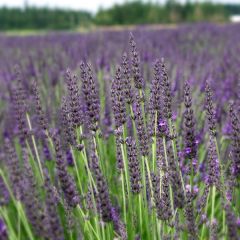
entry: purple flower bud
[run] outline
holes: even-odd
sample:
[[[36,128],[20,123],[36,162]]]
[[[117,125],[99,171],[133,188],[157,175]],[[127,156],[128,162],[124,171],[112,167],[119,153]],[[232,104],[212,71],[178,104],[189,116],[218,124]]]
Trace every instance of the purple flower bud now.
[[[81,61],[80,67],[81,73],[82,87],[82,91],[84,99],[86,112],[87,117],[90,125],[89,128],[94,131],[96,131],[98,127],[98,124],[100,116],[100,105],[96,80],[95,79],[93,75],[93,72],[92,67],[90,63],[85,64]]]
[[[195,158],[197,153],[196,141],[195,136],[194,127],[195,123],[193,113],[192,105],[192,101],[189,83],[185,82],[184,87],[184,102],[185,106],[184,119],[184,139],[185,153],[185,157],[193,161],[193,158]]]
[[[126,53],[124,53],[122,57],[122,62],[121,66],[123,74],[122,75],[124,81],[124,85],[122,85],[125,91],[125,99],[128,104],[131,104],[133,101],[133,92],[132,88],[131,83],[129,64],[128,57]]]
[[[163,105],[163,118],[164,116],[167,120],[168,119],[172,118],[172,108],[171,110],[172,104],[172,99],[171,86],[168,75],[165,64],[164,59],[163,57],[161,60],[161,69],[162,85]]]
[[[193,190],[194,194],[198,194],[199,190],[198,186],[195,185],[193,188]]]
[[[49,236],[49,225],[43,202],[42,203],[40,194],[38,190],[38,185],[32,171],[32,169],[29,162],[28,153],[27,149],[22,149],[23,161],[24,167],[22,175],[22,179],[21,186],[22,184],[21,195],[21,199],[24,204],[26,211],[27,216],[32,226],[34,234],[39,237],[46,238],[50,237]]]
[[[136,99],[134,103],[134,107],[133,109],[134,113],[135,121],[137,132],[138,137],[139,145],[140,152],[142,156],[147,156],[149,152],[149,141],[147,132],[144,124],[143,113],[141,107],[140,97],[138,93],[136,93]]]
[[[79,104],[81,103],[80,98],[80,91],[77,84],[77,79],[76,75],[72,74],[70,70],[68,69],[67,68],[66,75],[66,80],[68,92],[68,95],[70,112],[69,114],[74,128],[76,128],[83,124],[83,117],[82,106]]]
[[[205,92],[206,96],[206,112],[208,123],[209,131],[212,136],[216,136],[216,111],[213,105],[212,92],[212,91],[210,87],[208,82],[206,82]]]
[[[95,147],[92,141],[91,142],[91,151],[92,169],[93,172],[96,180],[97,189],[98,193],[97,194],[99,199],[99,203],[101,212],[102,219],[104,222],[108,222],[112,221],[112,216],[111,207],[112,209],[111,201],[110,199],[108,186],[106,181],[102,173],[101,169],[99,165],[99,161],[98,157],[95,153]]]
[[[176,160],[174,157],[174,155],[171,147],[170,146],[167,150],[169,166],[169,171],[171,179],[171,183],[173,191],[174,201],[174,206],[179,208],[183,208],[185,203],[184,191],[183,188],[181,180],[180,173],[178,169],[176,164]]]
[[[141,189],[141,176],[140,163],[138,159],[136,142],[135,141],[133,138],[129,137],[126,140],[127,150],[128,162],[130,179],[131,187],[133,194],[137,194],[140,193]]]
[[[65,149],[69,149],[69,145],[76,146],[76,135],[73,122],[72,120],[74,119],[70,118],[70,111],[69,104],[66,98],[62,98],[61,108],[59,113],[59,117],[61,130],[61,135]]]
[[[160,194],[160,180],[159,176],[152,173],[152,182],[154,194],[154,199],[157,212],[157,217],[162,220],[168,220],[170,219],[172,215],[170,199],[169,183],[168,178],[165,174],[162,178],[161,195]]]
[[[5,143],[4,146],[5,148],[7,161],[6,161],[8,172],[9,170],[9,174],[12,190],[13,188],[13,192],[16,198],[19,199],[21,195],[21,176],[20,163],[16,152],[13,143],[9,139],[5,139]]]
[[[112,218],[115,231],[118,233],[122,240],[127,240],[127,233],[125,224],[121,221],[120,217],[116,209],[112,207],[111,210]]]
[[[11,90],[11,97],[13,101],[14,107],[15,116],[17,124],[20,141],[21,143],[25,144],[25,139],[27,138],[28,134],[28,129],[26,119],[26,92],[23,85],[22,81],[22,77],[19,70],[16,70],[16,76],[15,76],[17,81]]]
[[[126,106],[124,92],[124,87],[121,75],[121,69],[119,66],[116,71],[116,74],[114,79],[112,83],[111,93],[112,99],[112,105],[115,121],[115,127],[118,128],[123,125],[126,121]]]
[[[190,154],[192,152],[190,147],[189,147],[185,149],[185,153],[188,154]]]
[[[239,235],[238,236],[238,231],[237,220],[235,215],[231,208],[230,204],[226,204],[225,206],[226,216],[226,221],[228,228],[228,235],[229,239],[237,240]]]
[[[136,41],[135,43],[133,34],[130,34],[130,38],[129,42],[130,42],[131,51],[132,69],[133,77],[135,88],[140,89],[144,88],[143,87],[143,79],[140,68],[140,57],[136,47]]]
[[[33,81],[32,87],[34,100],[35,104],[35,108],[38,121],[39,126],[45,131],[48,129],[46,116],[45,115],[41,104],[40,95],[37,83],[36,81]]]
[[[191,185],[187,184],[185,187],[185,190],[189,192],[191,192]]]
[[[67,162],[69,166],[73,166],[74,164],[73,155],[72,157],[72,152],[69,150],[67,150],[66,155]]]
[[[167,136],[168,134],[168,125],[166,121],[164,120],[159,120],[158,125],[158,129],[160,136]]]
[[[43,153],[46,160],[51,160],[52,158],[50,150],[47,144],[45,142],[43,145]]]
[[[55,148],[56,156],[56,163],[58,176],[62,190],[64,194],[66,201],[70,207],[76,207],[80,202],[80,201],[77,190],[74,180],[71,175],[67,172],[67,165],[66,160],[62,151],[62,148],[59,139],[57,135],[56,134],[53,138]]]
[[[196,239],[196,235],[197,235],[195,219],[194,212],[193,198],[192,194],[192,190],[190,185],[186,185],[186,201],[185,212],[187,228],[190,236],[191,236],[191,239]]]
[[[208,184],[213,185],[220,186],[220,169],[219,162],[217,158],[217,154],[215,145],[214,141],[211,136],[210,139],[210,143],[208,157]]]
[[[240,218],[238,217],[236,221],[237,227],[240,228]]]
[[[49,233],[52,238],[58,240],[63,240],[64,238],[63,231],[60,220],[58,215],[57,208],[57,203],[55,199],[53,188],[53,186],[51,186],[51,183],[48,175],[45,171],[45,181],[44,185],[46,193],[46,197],[45,201],[46,203],[46,207],[48,219],[50,226],[49,226],[51,230]]]
[[[233,164],[234,174],[236,176],[240,176],[240,121],[238,116],[235,110],[233,105],[230,105],[230,111],[229,109],[230,114],[231,128],[232,128],[231,133],[231,152]]]

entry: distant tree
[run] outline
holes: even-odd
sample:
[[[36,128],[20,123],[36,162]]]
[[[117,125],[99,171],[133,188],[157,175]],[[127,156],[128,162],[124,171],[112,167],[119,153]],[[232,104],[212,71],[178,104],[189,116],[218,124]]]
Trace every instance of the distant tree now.
[[[196,22],[203,21],[221,22],[228,21],[230,15],[235,14],[240,14],[240,5],[234,5],[228,4],[224,5],[216,4],[210,2],[198,3],[194,3],[189,0],[184,4],[180,4],[177,0],[167,0],[165,4],[163,5],[151,2],[143,2],[139,0],[135,0],[131,1],[128,1],[122,4],[117,4],[107,9],[100,8],[94,16],[85,11],[77,11],[60,9],[38,8],[29,6],[26,4],[24,9],[16,8],[8,8],[4,7],[0,8],[0,30],[17,29],[54,29],[58,30],[69,29],[73,29],[80,26],[88,26],[89,24],[104,25],[114,25],[145,24],[168,23]]]
[[[15,29],[70,29],[76,27],[80,25],[84,25],[88,24],[92,22],[92,18],[91,14],[85,11],[81,11],[65,10],[58,9],[40,8],[30,7],[26,5],[25,9],[15,8],[5,8],[7,7],[0,8],[0,30]]]

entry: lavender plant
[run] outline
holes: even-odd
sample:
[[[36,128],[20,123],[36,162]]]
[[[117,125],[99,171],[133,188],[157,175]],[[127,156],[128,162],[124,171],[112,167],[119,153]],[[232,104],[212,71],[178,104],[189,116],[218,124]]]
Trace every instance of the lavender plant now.
[[[238,67],[240,60],[238,56],[240,35],[239,26],[216,26],[204,25],[184,26],[175,29],[155,30],[139,29],[130,34],[126,32],[93,33],[89,34],[53,34],[35,37],[12,37],[0,36],[0,85],[0,119],[1,141],[0,156],[0,239],[21,240],[54,239],[95,239],[99,240],[120,239],[144,239],[148,240],[173,239],[239,239],[240,231],[239,133],[239,97],[237,81],[240,77]]]

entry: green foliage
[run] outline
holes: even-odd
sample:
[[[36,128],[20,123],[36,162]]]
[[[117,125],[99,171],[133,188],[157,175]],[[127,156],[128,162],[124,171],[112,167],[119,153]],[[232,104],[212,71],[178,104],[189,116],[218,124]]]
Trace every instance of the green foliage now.
[[[87,12],[83,11],[79,11],[56,9],[41,8],[29,7],[24,8],[26,9],[14,8],[8,8],[4,7],[0,9],[0,30],[17,29],[54,29],[58,30],[63,29],[71,29],[80,25],[85,26],[91,21],[91,14]]]
[[[95,17],[95,23],[101,25],[112,25],[117,24],[121,25],[134,24],[143,24],[166,23],[193,22],[202,21],[209,21],[218,22],[227,21],[229,16],[230,12],[225,9],[224,5],[215,4],[206,2],[204,3],[197,3],[197,4],[189,2],[183,5],[173,0],[168,0],[165,5],[161,5],[154,3],[148,2],[147,4],[137,0],[135,1],[127,2],[124,4],[119,5],[117,4],[110,8],[105,10],[101,9],[98,12]]]
[[[216,4],[208,2],[200,3],[193,3],[188,1],[184,4],[181,4],[174,0],[169,0],[163,5],[151,2],[143,2],[139,0],[135,0],[131,1],[128,1],[122,4],[116,4],[112,7],[107,9],[99,9],[95,16],[86,11],[78,11],[63,9],[55,9],[30,7],[20,8],[0,8],[0,30],[29,29],[47,29],[45,30],[52,29],[58,30],[69,29],[73,29],[80,26],[83,27],[89,26],[89,24],[104,25],[116,25],[147,24],[170,23],[195,22],[203,21],[218,22],[226,22],[231,14],[240,14],[240,5],[228,5]]]

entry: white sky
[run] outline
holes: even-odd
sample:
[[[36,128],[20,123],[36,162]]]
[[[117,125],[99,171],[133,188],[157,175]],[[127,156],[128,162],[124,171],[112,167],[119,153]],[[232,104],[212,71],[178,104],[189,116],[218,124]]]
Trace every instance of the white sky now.
[[[57,7],[61,8],[78,9],[89,10],[87,11],[95,12],[100,8],[98,7],[103,7],[105,8],[111,6],[115,3],[121,3],[127,1],[125,0],[0,0],[0,6],[11,6],[9,7],[15,6],[22,7],[27,3],[29,4],[27,5],[40,6]],[[212,0],[212,2],[227,3],[240,3],[240,0]],[[151,0],[151,2],[158,2],[162,3],[166,1],[164,0]],[[205,0],[198,0],[198,2],[202,2]],[[186,0],[181,0],[179,1],[183,2]],[[148,1],[150,0],[146,0],[144,1]],[[191,0],[192,2],[195,0]]]

